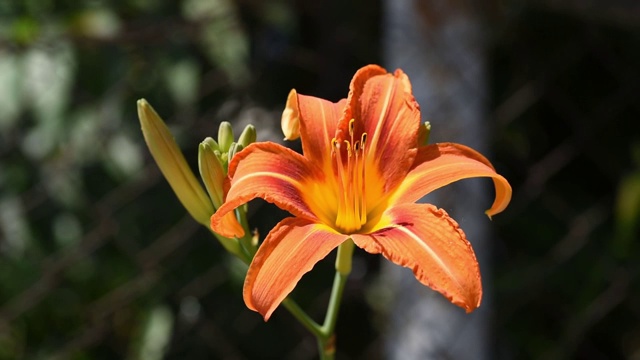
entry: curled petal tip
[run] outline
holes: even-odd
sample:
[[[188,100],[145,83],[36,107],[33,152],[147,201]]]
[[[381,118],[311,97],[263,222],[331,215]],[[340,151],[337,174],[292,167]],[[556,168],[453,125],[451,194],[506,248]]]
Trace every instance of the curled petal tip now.
[[[242,226],[235,217],[233,212],[228,212],[222,216],[219,216],[215,214],[210,218],[210,226],[211,230],[225,237],[231,238],[235,237],[240,238],[244,236],[245,232]]]
[[[297,139],[300,135],[300,122],[299,113],[298,96],[296,90],[292,89],[289,94],[287,100],[285,108],[283,112],[281,120],[281,124],[282,130],[285,136],[284,140],[293,140]]]

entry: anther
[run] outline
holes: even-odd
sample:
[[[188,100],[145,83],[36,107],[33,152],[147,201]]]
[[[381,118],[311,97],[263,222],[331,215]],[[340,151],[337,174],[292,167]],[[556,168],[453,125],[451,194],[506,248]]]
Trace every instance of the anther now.
[[[346,140],[344,140],[344,142],[346,146],[348,157],[351,157],[352,155],[352,151],[350,142]]]

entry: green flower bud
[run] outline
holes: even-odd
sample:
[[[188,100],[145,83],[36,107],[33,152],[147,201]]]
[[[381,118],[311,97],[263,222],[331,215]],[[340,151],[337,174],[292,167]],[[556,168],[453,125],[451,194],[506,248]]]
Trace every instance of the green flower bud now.
[[[188,165],[174,138],[165,124],[148,102],[144,98],[137,101],[138,114],[143,134],[148,147],[159,168],[184,207],[197,222],[209,228],[210,224],[210,218],[214,211],[212,203]]]
[[[200,174],[215,209],[219,208],[223,202],[223,182],[226,175],[221,161],[215,154],[209,142],[206,140],[199,144],[198,161]]]
[[[431,129],[431,126],[429,121],[427,121],[421,125],[418,131],[418,138],[417,145],[419,146],[423,146],[428,145],[429,138]]]
[[[234,136],[232,127],[230,123],[225,121],[220,124],[219,128],[218,137],[218,141],[219,147],[221,152],[228,152],[231,144],[234,140]]]
[[[216,150],[219,154],[220,152],[220,148],[218,144],[214,139],[210,137],[206,137],[203,141],[203,143],[205,143],[215,152]]]
[[[250,124],[245,127],[238,140],[238,144],[242,145],[243,148],[245,148],[250,144],[256,141],[257,136],[255,127]]]
[[[233,157],[234,156],[244,148],[241,144],[237,143],[234,142],[230,147],[228,155],[228,157],[229,163]]]

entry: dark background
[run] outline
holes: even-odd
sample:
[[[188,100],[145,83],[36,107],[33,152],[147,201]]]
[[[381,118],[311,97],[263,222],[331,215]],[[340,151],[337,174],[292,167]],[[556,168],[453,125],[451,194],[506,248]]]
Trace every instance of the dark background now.
[[[155,166],[143,142],[136,113],[136,100],[145,97],[167,121],[195,170],[198,143],[206,136],[216,136],[219,121],[230,120],[240,129],[250,121],[259,128],[259,140],[280,139],[278,119],[289,89],[335,101],[346,95],[351,76],[360,66],[382,61],[382,4],[370,1],[284,1],[218,0],[85,2],[29,0],[0,3],[0,359],[165,359],[315,358],[316,342],[287,312],[279,309],[268,323],[244,307],[240,293],[245,269],[227,257],[219,244],[186,214]],[[640,206],[640,10],[634,2],[601,2],[506,1],[487,3],[486,26],[490,35],[489,48],[491,160],[514,187],[513,204],[491,223],[496,235],[493,282],[495,289],[495,350],[497,359],[640,359],[640,255],[638,237]],[[368,359],[381,357],[386,323],[368,294],[378,277],[380,257],[356,254],[366,271],[348,282],[337,330],[339,358]],[[326,260],[304,279],[293,295],[318,320],[324,315],[332,276],[332,259]],[[252,223],[264,234],[285,214],[262,203],[254,203]],[[437,133],[440,119],[430,119]]]

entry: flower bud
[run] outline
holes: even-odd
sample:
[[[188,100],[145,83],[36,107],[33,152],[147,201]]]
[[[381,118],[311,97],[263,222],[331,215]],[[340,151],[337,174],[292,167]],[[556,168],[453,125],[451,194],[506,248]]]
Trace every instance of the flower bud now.
[[[211,201],[189,167],[174,138],[165,124],[148,102],[144,99],[140,99],[137,103],[139,120],[146,143],[155,161],[181,203],[194,219],[199,223],[209,228],[210,216],[215,212]]]
[[[252,234],[251,245],[255,248],[257,249],[259,244],[259,232],[257,228],[254,230]]]
[[[300,126],[299,111],[298,98],[296,90],[292,89],[289,94],[287,100],[285,108],[282,114],[281,123],[281,127],[283,132],[285,136],[284,140],[293,140],[297,139],[300,135]]]
[[[214,139],[210,137],[206,137],[203,141],[203,143],[206,143],[212,150],[212,151],[220,153],[220,148],[218,144]]]
[[[238,144],[242,145],[243,148],[245,148],[250,144],[256,141],[257,136],[255,127],[250,124],[245,127],[238,140]]]
[[[215,209],[219,208],[223,202],[223,182],[226,175],[221,161],[215,154],[209,142],[206,140],[199,144],[198,161],[200,174]]]
[[[234,142],[230,147],[228,155],[228,161],[230,162],[234,155],[241,151],[244,147],[241,144],[237,143]]]
[[[424,146],[428,145],[429,138],[431,129],[431,126],[429,121],[427,121],[421,125],[418,131],[418,136],[417,145],[420,146]]]
[[[234,136],[232,127],[229,122],[224,121],[220,124],[219,128],[218,137],[218,141],[219,147],[221,152],[228,152],[231,144],[234,140]]]

